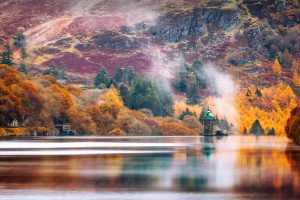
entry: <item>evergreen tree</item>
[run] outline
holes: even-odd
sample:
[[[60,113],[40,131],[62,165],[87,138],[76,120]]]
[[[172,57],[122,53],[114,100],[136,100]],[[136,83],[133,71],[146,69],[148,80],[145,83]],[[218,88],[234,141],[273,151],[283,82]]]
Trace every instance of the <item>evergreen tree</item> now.
[[[131,98],[131,108],[137,110],[145,108],[151,110],[155,116],[168,116],[173,114],[173,100],[170,94],[167,92],[163,90],[158,88],[156,84],[151,81],[144,78],[138,78],[137,80],[136,78],[134,85],[132,89]]]
[[[117,67],[115,73],[114,78],[113,78],[115,82],[116,80],[117,83],[122,82],[123,76],[123,69],[119,67]]]
[[[226,118],[223,119],[219,120],[218,119],[217,123],[219,127],[223,130],[225,130],[229,131],[230,129],[229,123],[228,122]]]
[[[206,109],[202,109],[202,110],[199,117],[199,121],[202,123],[203,123],[204,115],[206,114],[207,110]]]
[[[198,82],[199,82],[199,86],[200,86],[205,89],[206,87],[207,89],[207,76],[204,71],[202,62],[199,60],[195,60],[192,66],[193,72],[196,74]]]
[[[200,96],[198,90],[198,84],[195,82],[192,86],[187,92],[187,104],[194,105],[199,103],[200,101]]]
[[[188,107],[187,107],[185,111],[184,111],[179,115],[178,119],[183,120],[185,116],[189,115],[192,116],[196,116],[193,114],[194,113],[190,111]]]
[[[257,97],[261,97],[262,95],[261,91],[257,88],[256,89],[255,93]]]
[[[248,97],[252,96],[252,92],[248,89],[247,88],[246,96]]]
[[[195,60],[192,66],[194,70],[196,70],[200,72],[204,71],[203,70],[203,65],[201,61],[199,60]]]
[[[3,51],[1,55],[2,59],[1,58],[1,63],[4,64],[11,66],[13,65],[13,62],[12,51],[9,43],[8,42],[5,46],[5,50]]]
[[[108,87],[110,83],[110,82],[107,70],[103,67],[102,67],[96,76],[94,80],[94,84],[96,87],[100,87],[102,84],[104,87]]]
[[[15,47],[20,48],[25,46],[26,40],[25,35],[21,32],[20,32],[16,33],[16,34],[13,39],[14,39],[14,42],[13,43]]]
[[[243,134],[246,135],[248,134],[246,127],[244,127]]]
[[[49,65],[49,69],[45,70],[43,73],[43,75],[49,75],[55,77],[57,79],[59,79],[60,74],[57,70],[56,68],[57,68],[56,64],[53,62],[52,61]]]
[[[275,129],[273,128],[271,129],[267,132],[268,137],[269,136],[275,136]]]
[[[187,88],[187,82],[186,84],[187,74],[188,74],[186,66],[182,66],[176,74],[174,84],[175,89],[180,92],[186,92]]]
[[[62,61],[60,67],[61,67],[61,71],[59,73],[59,79],[67,79],[67,73],[66,72],[68,68],[66,64]]]
[[[254,123],[252,125],[249,131],[249,133],[257,135],[264,135],[265,132],[260,123],[259,120],[256,119]]]
[[[174,110],[173,106],[174,102],[173,97],[166,91],[161,90],[160,92],[159,90],[160,96],[160,104],[161,108],[160,111],[161,109],[160,113],[161,111],[161,116],[165,117],[166,116],[172,116],[174,114]]]
[[[130,92],[126,86],[122,84],[119,89],[120,93],[120,97],[121,96],[125,106],[128,107],[132,106],[131,105],[131,96]]]
[[[26,59],[28,55],[27,54],[26,50],[24,46],[22,46],[21,49],[21,56],[23,61]]]
[[[24,72],[22,73],[28,74],[27,68],[24,62],[21,62],[21,63],[18,69],[19,72]]]
[[[132,66],[128,66],[124,71],[124,78],[126,82],[129,86],[133,86],[134,83],[137,75],[136,74],[134,68]]]

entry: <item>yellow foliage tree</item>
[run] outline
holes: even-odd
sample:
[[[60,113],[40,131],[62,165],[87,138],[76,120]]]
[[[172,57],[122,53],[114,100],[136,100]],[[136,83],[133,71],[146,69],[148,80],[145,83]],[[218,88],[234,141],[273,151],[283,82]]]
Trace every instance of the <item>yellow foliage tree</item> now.
[[[281,66],[277,57],[274,61],[272,68],[274,73],[278,75],[280,75],[282,73]]]
[[[293,82],[296,87],[300,87],[300,77],[297,71],[298,70],[295,70],[293,76]]]
[[[122,99],[117,89],[113,87],[111,87],[100,99],[100,110],[104,113],[108,113],[112,115],[115,119],[117,116],[117,115],[121,108],[125,107],[124,106]]]

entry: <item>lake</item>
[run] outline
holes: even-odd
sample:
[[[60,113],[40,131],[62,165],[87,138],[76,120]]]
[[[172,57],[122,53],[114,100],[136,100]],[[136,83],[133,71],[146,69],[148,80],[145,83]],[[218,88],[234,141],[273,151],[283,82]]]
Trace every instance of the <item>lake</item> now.
[[[0,138],[0,199],[34,199],[38,200],[47,199],[99,199],[103,200],[126,199],[168,200],[179,199],[198,199],[219,200],[233,199],[237,200],[258,199],[300,199],[300,147],[295,146],[283,137],[262,136],[258,137],[252,136],[207,137],[178,137],[104,137],[84,136],[82,137],[46,137]]]

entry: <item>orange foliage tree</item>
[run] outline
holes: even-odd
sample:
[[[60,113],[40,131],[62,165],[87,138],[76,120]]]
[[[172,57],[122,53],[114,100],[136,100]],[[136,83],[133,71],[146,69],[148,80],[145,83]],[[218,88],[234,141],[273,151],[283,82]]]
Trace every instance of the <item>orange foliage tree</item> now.
[[[116,88],[112,87],[102,96],[100,98],[100,108],[103,113],[107,113],[111,114],[115,119],[117,115],[121,108],[125,107],[124,106],[122,99],[120,96],[119,92]]]
[[[287,122],[285,129],[286,133],[288,138],[293,139],[296,144],[300,145],[300,107],[298,106],[291,111],[291,115]]]
[[[300,87],[300,77],[297,71],[295,69],[293,76],[293,82],[296,87]]]
[[[297,100],[296,96],[293,91],[290,87],[281,83],[281,84],[267,88],[262,88],[262,97],[258,97],[253,99],[249,101],[247,96],[245,96],[245,91],[241,91],[236,97],[236,106],[240,115],[240,118],[237,125],[241,134],[244,129],[250,130],[251,126],[257,118],[260,122],[263,129],[267,131],[273,128],[275,129],[276,135],[284,135],[284,127],[289,116],[290,111],[297,105]]]
[[[5,123],[10,122],[15,119],[20,119],[21,116],[24,112],[23,108],[20,101],[6,85],[0,79],[0,125],[4,126],[8,125]]]
[[[274,73],[278,75],[281,75],[282,71],[282,69],[280,68],[282,68],[279,62],[278,58],[277,57],[274,61],[272,68]]]

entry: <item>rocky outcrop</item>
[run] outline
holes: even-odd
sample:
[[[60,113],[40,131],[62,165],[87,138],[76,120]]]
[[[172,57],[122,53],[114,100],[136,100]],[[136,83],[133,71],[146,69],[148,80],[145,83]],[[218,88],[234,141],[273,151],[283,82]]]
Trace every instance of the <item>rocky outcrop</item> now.
[[[100,34],[93,37],[93,41],[95,45],[97,48],[108,49],[119,50],[126,51],[136,49],[140,47],[140,44],[135,40],[119,34],[120,33],[118,33],[111,31],[106,31],[102,34]]]
[[[185,13],[169,13],[161,17],[158,21],[160,22],[156,26],[151,28],[152,34],[163,40],[167,42],[178,42],[184,39],[192,38],[204,35],[206,29],[210,32],[221,30],[230,30],[238,24],[240,20],[240,16],[239,12],[235,10],[213,9],[195,9],[191,12]]]

